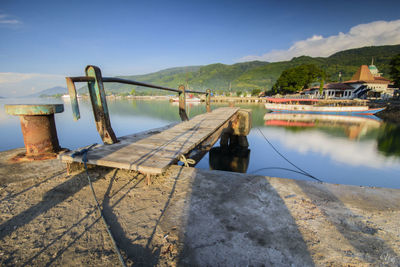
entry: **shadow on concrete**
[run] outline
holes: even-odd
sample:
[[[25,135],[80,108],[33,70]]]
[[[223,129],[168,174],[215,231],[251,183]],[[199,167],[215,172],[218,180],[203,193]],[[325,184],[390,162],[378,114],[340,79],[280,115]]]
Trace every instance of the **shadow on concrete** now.
[[[353,212],[333,193],[329,189],[326,185],[322,184],[307,183],[300,181],[296,181],[296,183],[302,190],[319,209],[323,211],[325,216],[348,241],[364,260],[370,263],[376,263],[378,259],[384,262],[394,264],[397,266],[400,265],[400,258],[386,242],[374,234],[378,232],[379,228],[368,222],[367,218]]]
[[[118,221],[118,218],[113,211],[113,209],[118,203],[122,201],[129,192],[131,190],[136,187],[137,184],[141,182],[144,178],[138,182],[133,185],[122,197],[115,201],[113,205],[110,205],[110,200],[117,192],[110,196],[110,194],[117,171],[117,169],[111,179],[103,200],[101,205],[103,210],[104,215],[109,226],[113,236],[124,258],[131,260],[135,263],[135,266],[154,266],[157,264],[160,251],[159,249],[153,250],[149,249],[148,246],[144,247],[139,245],[134,244],[134,240],[129,239],[126,235],[126,228],[125,231]]]
[[[313,266],[314,264],[309,252],[295,221],[280,196],[265,178],[258,176],[245,176],[234,173],[227,174],[219,171],[201,171],[194,170],[195,174],[193,182],[190,186],[191,193],[186,205],[183,218],[185,227],[181,229],[181,241],[183,247],[179,255],[179,265],[210,266]]]
[[[111,194],[110,193],[117,171],[115,170],[108,187],[103,201],[102,206],[106,219],[117,242],[125,258],[131,259],[138,263],[143,262],[138,265],[152,265],[157,263],[158,256],[157,251],[152,253],[149,249],[134,244],[134,240],[130,240],[124,235],[124,231],[118,222],[117,216],[113,213],[113,209],[128,195],[130,191],[137,187],[139,183],[143,182],[144,178],[138,179],[138,174]],[[79,173],[45,193],[43,197],[42,201],[8,220],[0,225],[0,238],[1,240],[10,235],[19,228],[29,223],[39,216],[45,213],[54,207],[88,186],[87,176],[83,173]],[[61,239],[66,235],[70,234],[94,213],[97,213],[97,209],[93,208],[90,212],[75,222],[45,246],[40,249],[37,253],[25,261],[23,265],[32,265],[43,254],[48,254],[49,248],[57,244],[58,251],[52,256],[48,262],[42,264],[48,266],[52,264],[89,231],[101,219],[98,216],[92,223],[85,227],[84,231],[77,235],[65,245]],[[122,189],[129,187],[125,193],[110,205],[110,199],[116,196]],[[14,258],[11,254],[7,261],[2,262],[9,265]],[[114,254],[114,251],[103,251],[98,253]],[[99,179],[91,179],[94,184]],[[30,187],[21,192],[29,191]]]
[[[118,170],[115,170],[101,204],[104,216],[115,240],[125,260],[132,260],[135,262],[135,266],[145,266],[157,264],[158,255],[159,255],[158,251],[153,252],[150,250],[139,245],[134,244],[135,240],[131,240],[125,236],[126,230],[118,223],[118,219],[113,210],[127,195],[141,183],[144,181],[144,178],[137,180],[139,174],[137,174],[125,184],[116,190],[111,195],[110,193]],[[59,250],[56,254],[45,266],[49,266],[55,262],[58,258],[81,238],[83,237],[85,233],[91,229],[94,225],[100,221],[100,217],[99,217],[89,225],[82,233],[77,236],[63,248]],[[79,225],[93,213],[97,213],[98,211],[95,207],[92,211],[75,223],[61,235],[27,262],[29,263],[41,253],[45,252],[48,248],[50,246],[62,238],[62,236],[70,232],[75,227]],[[118,194],[122,190],[129,186],[129,188],[121,197],[114,201],[112,205],[110,204],[110,200]],[[99,254],[115,254],[115,251],[111,250],[109,251],[100,251]]]
[[[50,180],[58,176],[65,174],[65,170],[58,172],[43,180],[34,184],[34,185],[28,187],[16,193],[10,194],[0,200],[0,202],[7,201],[12,199],[20,195],[40,186],[40,185],[45,183]]]
[[[0,240],[9,235],[20,227],[24,226],[33,220],[38,216],[46,212],[60,203],[64,201],[71,196],[72,196],[88,185],[86,177],[82,175],[76,175],[63,183],[56,186],[45,194],[40,202],[26,210],[13,217],[0,225]]]

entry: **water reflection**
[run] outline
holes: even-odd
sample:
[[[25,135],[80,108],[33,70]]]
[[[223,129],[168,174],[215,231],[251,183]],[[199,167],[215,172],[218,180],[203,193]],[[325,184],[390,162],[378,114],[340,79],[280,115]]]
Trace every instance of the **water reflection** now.
[[[231,148],[217,147],[213,147],[209,153],[209,165],[211,170],[218,170],[229,171],[233,172],[246,173],[249,165],[250,157],[250,149],[246,148],[237,148],[233,149]]]
[[[382,122],[378,117],[372,115],[368,116],[351,116],[333,115],[311,114],[300,114],[278,113],[266,113],[264,117],[266,127],[267,126],[273,126],[293,128],[295,130],[305,130],[308,128],[334,128],[341,129],[346,136],[351,140],[357,140],[366,135],[370,130],[377,129],[381,126]]]
[[[398,176],[400,169],[400,126],[385,123],[375,117],[329,116],[298,114],[267,113],[263,104],[239,104],[241,108],[252,109],[253,128],[259,128],[280,152],[303,169],[326,182],[346,184],[377,186],[400,188],[400,180]],[[248,136],[250,149],[238,154],[233,151],[225,152],[216,147],[197,164],[196,168],[225,170],[251,173],[261,169],[257,174],[277,177],[309,180],[309,178],[291,171],[284,171],[283,168],[293,168],[279,156],[263,138],[258,131],[253,129]],[[167,125],[172,122],[180,122],[178,107],[167,101],[155,100],[150,101],[123,99],[107,99],[113,129],[118,137]],[[94,121],[90,102],[86,99],[79,99],[81,112],[81,120],[73,122],[70,102],[64,102],[65,112],[56,115],[56,124],[60,145],[73,149],[95,143],[101,143]],[[24,146],[19,119],[18,117],[5,114],[3,104],[22,103],[60,103],[62,99],[0,99],[0,151]],[[190,118],[207,111],[203,102],[199,105],[188,105],[187,110]],[[212,103],[212,109],[229,105],[226,103]]]
[[[390,124],[386,124],[380,128],[379,133],[377,139],[377,147],[380,152],[386,156],[393,156],[400,157],[400,126],[398,125]]]

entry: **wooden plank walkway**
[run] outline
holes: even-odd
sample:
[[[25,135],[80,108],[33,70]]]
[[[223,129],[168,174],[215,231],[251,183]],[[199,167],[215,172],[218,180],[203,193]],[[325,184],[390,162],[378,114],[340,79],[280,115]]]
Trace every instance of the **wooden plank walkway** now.
[[[90,150],[87,155],[89,164],[118,168],[138,171],[147,174],[162,174],[169,166],[177,161],[181,154],[186,154],[193,149],[218,129],[232,117],[240,108],[223,107],[212,111],[211,113],[207,113],[196,116],[188,121],[180,123],[162,132],[150,132],[143,138],[139,139],[136,134],[126,136],[118,138],[119,142],[111,145],[99,145]],[[82,162],[82,157],[78,157],[72,158],[73,151],[59,156],[65,162]]]

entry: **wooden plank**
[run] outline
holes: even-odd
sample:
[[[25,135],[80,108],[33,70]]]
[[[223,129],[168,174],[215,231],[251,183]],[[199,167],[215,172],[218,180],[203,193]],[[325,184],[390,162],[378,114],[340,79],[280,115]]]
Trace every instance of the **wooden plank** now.
[[[236,114],[239,108],[220,108],[208,113],[199,115],[188,121],[180,123],[168,129],[161,131],[149,131],[143,135],[130,135],[119,138],[119,143],[108,145],[101,145],[96,147],[88,152],[88,163],[91,164],[139,171],[144,173],[153,174],[160,174],[165,171],[167,167],[177,161],[180,155],[189,153],[194,148],[213,134],[231,119],[234,114]],[[64,162],[83,162],[81,157],[71,158],[72,152],[59,156]]]

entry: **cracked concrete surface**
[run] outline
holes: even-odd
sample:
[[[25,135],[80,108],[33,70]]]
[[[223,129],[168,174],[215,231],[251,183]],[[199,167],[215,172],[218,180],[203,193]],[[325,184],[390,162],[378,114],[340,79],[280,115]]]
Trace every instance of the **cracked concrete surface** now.
[[[400,230],[398,226],[400,219],[400,190],[394,189],[337,185],[191,168],[172,166],[164,176],[154,178],[151,185],[147,187],[145,177],[136,173],[108,168],[90,168],[89,172],[98,198],[123,256],[128,265],[143,266],[173,266],[177,265],[218,266],[400,266]],[[75,266],[89,265],[104,266],[117,265],[118,261],[95,207],[85,175],[79,171],[67,176],[64,166],[56,160],[31,163],[8,164],[4,159],[19,150],[0,152],[0,171],[1,175],[0,200],[0,264],[17,266],[28,265],[40,266],[49,264]]]

